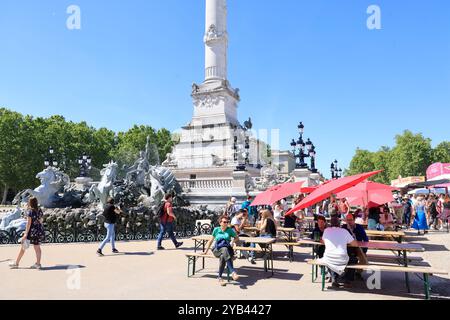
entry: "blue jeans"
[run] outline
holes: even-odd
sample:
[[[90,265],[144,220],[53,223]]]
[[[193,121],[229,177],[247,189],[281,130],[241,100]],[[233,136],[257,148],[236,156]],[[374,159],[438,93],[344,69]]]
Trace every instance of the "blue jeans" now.
[[[170,238],[174,244],[176,246],[178,243],[173,232],[173,224],[172,222],[168,222],[164,224],[162,222],[160,225],[160,232],[157,239],[157,243],[158,247],[161,247],[161,245],[163,237],[165,234],[167,232]]]
[[[106,244],[110,241],[111,241],[112,249],[115,249],[115,224],[112,224],[104,223],[104,225],[107,230],[107,234],[105,238],[98,249],[102,250]]]

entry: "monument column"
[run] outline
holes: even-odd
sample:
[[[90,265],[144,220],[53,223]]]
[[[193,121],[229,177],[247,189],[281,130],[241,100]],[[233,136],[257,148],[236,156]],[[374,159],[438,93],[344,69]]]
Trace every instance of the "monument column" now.
[[[213,80],[227,80],[227,51],[228,45],[227,22],[227,13],[226,0],[206,0],[206,27],[204,39],[205,47],[205,82]]]

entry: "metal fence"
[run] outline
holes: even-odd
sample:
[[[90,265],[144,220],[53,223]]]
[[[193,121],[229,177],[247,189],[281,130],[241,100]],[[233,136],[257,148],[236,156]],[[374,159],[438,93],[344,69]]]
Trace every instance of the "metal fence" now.
[[[106,236],[106,229],[102,226],[100,227],[94,226],[90,228],[84,228],[71,227],[64,229],[53,227],[44,226],[45,234],[45,239],[42,243],[79,243],[98,242],[103,241]],[[158,225],[153,224],[146,226],[135,226],[130,228],[126,228],[116,224],[116,241],[130,241],[149,240],[157,238],[160,230]],[[202,234],[211,234],[213,226],[209,224],[205,224],[185,223],[186,224],[175,225],[174,232],[177,238],[187,238]],[[16,232],[15,229],[10,231],[0,231],[0,245],[17,244],[25,231]],[[169,237],[165,233],[164,238]]]

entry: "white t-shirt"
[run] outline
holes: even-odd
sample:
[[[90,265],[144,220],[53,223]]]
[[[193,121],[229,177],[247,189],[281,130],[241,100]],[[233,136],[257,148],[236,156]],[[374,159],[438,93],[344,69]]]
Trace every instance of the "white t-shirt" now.
[[[240,219],[235,216],[234,216],[231,221],[231,226],[236,226],[234,225],[240,226],[242,222],[242,219]]]
[[[347,245],[355,240],[348,231],[342,228],[335,227],[325,228],[322,239],[324,240],[325,246],[325,251],[324,255],[328,255],[337,256],[341,255],[343,256],[347,256]]]

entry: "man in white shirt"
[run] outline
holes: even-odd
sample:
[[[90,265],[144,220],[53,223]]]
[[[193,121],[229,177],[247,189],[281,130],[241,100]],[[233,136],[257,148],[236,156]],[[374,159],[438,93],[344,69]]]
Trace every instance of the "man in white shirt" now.
[[[357,246],[357,242],[347,230],[340,228],[340,222],[338,216],[333,216],[330,223],[331,227],[325,229],[321,242],[325,244],[325,252],[323,258],[319,259],[326,264],[332,276],[333,284],[332,282],[332,287],[336,288],[340,287],[338,281],[340,276],[341,276],[345,273],[345,269],[350,260],[347,251],[347,246],[349,245]],[[351,287],[350,283],[346,281],[343,287]]]

